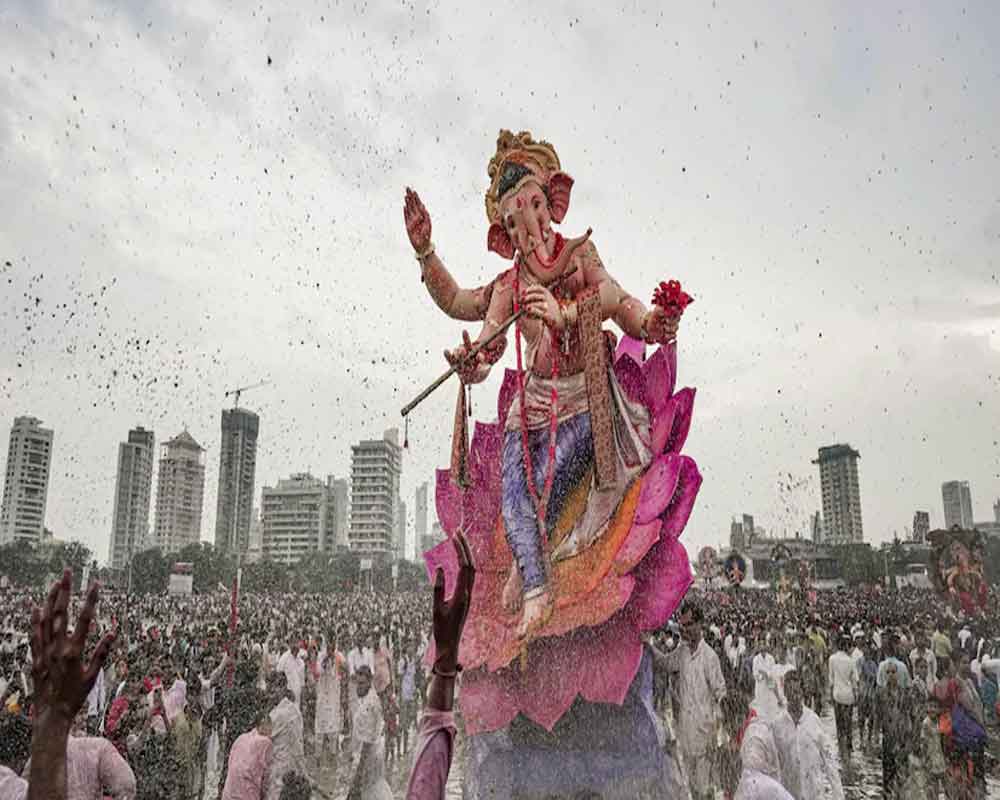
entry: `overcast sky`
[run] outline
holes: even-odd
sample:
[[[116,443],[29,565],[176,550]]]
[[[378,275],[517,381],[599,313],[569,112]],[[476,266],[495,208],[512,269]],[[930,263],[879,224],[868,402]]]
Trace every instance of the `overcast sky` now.
[[[193,2],[131,3],[8,0],[0,8],[0,418],[3,432],[18,414],[34,414],[56,430],[47,524],[61,538],[79,538],[107,559],[118,444],[135,424],[154,428],[159,443],[187,427],[208,451],[203,539],[214,538],[220,415],[226,388],[270,379],[242,401],[262,416],[257,488],[295,471],[347,476],[351,443],[399,424],[399,408],[443,369],[442,349],[458,343],[461,327],[441,315],[422,289],[402,222],[403,187],[415,186],[431,210],[437,249],[462,285],[483,283],[505,265],[485,249],[487,168],[499,128],[526,129],[552,142],[577,185],[562,231],[575,235],[590,225],[605,264],[627,289],[647,301],[657,281],[676,276],[697,299],[683,321],[679,348],[680,384],[699,388],[688,447],[706,478],[684,539],[690,549],[726,541],[731,515],[748,511],[769,531],[808,531],[808,515],[820,506],[816,448],[845,441],[859,450],[865,536],[876,543],[911,524],[915,508],[930,510],[932,527],[943,524],[940,484],[949,478],[970,480],[976,520],[988,519],[1000,486],[1000,16],[994,3],[675,3],[626,3],[587,13],[571,2],[487,4],[481,13],[462,3]],[[414,414],[404,466],[404,495],[412,518],[414,488],[448,460],[454,388],[440,391]],[[479,415],[495,409],[496,379],[473,394]]]

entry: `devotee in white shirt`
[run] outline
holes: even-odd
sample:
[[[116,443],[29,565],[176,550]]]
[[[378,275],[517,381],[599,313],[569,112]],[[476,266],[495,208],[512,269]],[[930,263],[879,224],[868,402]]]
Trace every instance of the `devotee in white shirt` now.
[[[781,767],[781,782],[796,800],[843,800],[844,794],[837,760],[834,755],[834,746],[814,711],[804,706],[801,679],[796,671],[785,674],[784,687],[787,705],[772,725],[773,733]]]
[[[776,661],[771,652],[772,645],[765,639],[760,652],[755,655],[752,662],[752,670],[754,681],[754,697],[751,706],[759,718],[765,721],[770,721],[776,717],[783,702],[779,685],[779,677]]]
[[[718,775],[712,771],[720,721],[720,704],[726,694],[726,687],[718,656],[702,639],[702,611],[696,607],[685,607],[680,614],[682,643],[670,653],[664,653],[656,648],[650,640],[646,642],[656,662],[670,674],[679,703],[676,732],[693,800],[714,798]]]
[[[780,761],[771,726],[757,715],[757,711],[752,711],[753,716],[743,733],[740,754],[742,769],[740,780],[734,796],[734,800],[795,800],[780,782]]]
[[[305,666],[298,654],[299,648],[297,640],[293,635],[290,639],[288,648],[278,659],[276,671],[282,673],[286,676],[288,689],[294,697],[296,705],[301,705],[301,696],[305,674]]]

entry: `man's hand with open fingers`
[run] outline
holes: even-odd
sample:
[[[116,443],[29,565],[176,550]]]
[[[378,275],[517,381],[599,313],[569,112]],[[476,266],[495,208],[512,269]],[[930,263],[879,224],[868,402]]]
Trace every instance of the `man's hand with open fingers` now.
[[[461,636],[468,613],[475,579],[475,570],[469,545],[463,534],[459,531],[451,540],[457,554],[459,565],[459,571],[454,591],[450,599],[445,599],[445,583],[443,570],[438,569],[435,578],[434,590],[433,629],[436,655],[435,668],[442,672],[453,672],[458,664],[459,647]]]
[[[89,662],[84,662],[84,650],[99,598],[99,592],[97,583],[91,584],[74,629],[69,629],[69,607],[71,596],[72,574],[67,568],[60,580],[53,584],[46,601],[41,609],[35,608],[32,615],[32,672],[34,680],[36,717],[49,714],[71,722],[84,703],[106,661],[115,637],[110,633],[104,636],[92,654]]]

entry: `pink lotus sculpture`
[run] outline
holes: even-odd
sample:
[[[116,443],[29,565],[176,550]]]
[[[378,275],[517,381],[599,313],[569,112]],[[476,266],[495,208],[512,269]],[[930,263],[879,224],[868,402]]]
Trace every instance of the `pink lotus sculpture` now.
[[[676,609],[692,581],[688,556],[679,538],[691,513],[702,479],[694,459],[681,454],[690,427],[695,390],[687,387],[675,393],[676,345],[663,345],[646,361],[644,343],[625,336],[616,349],[614,369],[625,394],[644,404],[650,413],[650,447],[654,455],[651,465],[631,484],[606,534],[579,557],[592,559],[594,567],[581,582],[579,571],[561,587],[552,618],[526,648],[516,637],[516,621],[500,605],[501,594],[513,561],[502,529],[500,460],[503,434],[502,423],[476,423],[469,455],[470,486],[465,492],[454,486],[446,469],[437,472],[436,501],[439,521],[449,537],[463,526],[477,566],[477,579],[461,648],[464,671],[460,703],[468,734],[504,729],[519,712],[550,731],[579,695],[589,702],[621,704],[638,669],[642,653],[641,633],[662,627]],[[458,571],[453,548],[445,541],[424,555],[430,577],[439,566],[444,570],[449,594]],[[516,389],[516,374],[508,369],[498,397],[498,420],[505,420]]]

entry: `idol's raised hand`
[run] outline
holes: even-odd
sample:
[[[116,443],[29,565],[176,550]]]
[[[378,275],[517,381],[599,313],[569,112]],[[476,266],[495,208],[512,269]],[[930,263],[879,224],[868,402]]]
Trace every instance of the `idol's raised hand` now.
[[[432,226],[429,214],[416,192],[407,187],[405,192],[404,207],[404,219],[408,236],[414,250],[418,253],[423,253],[430,247]]]
[[[680,316],[668,314],[662,307],[654,306],[647,314],[645,321],[646,340],[647,344],[667,344],[676,340]]]

